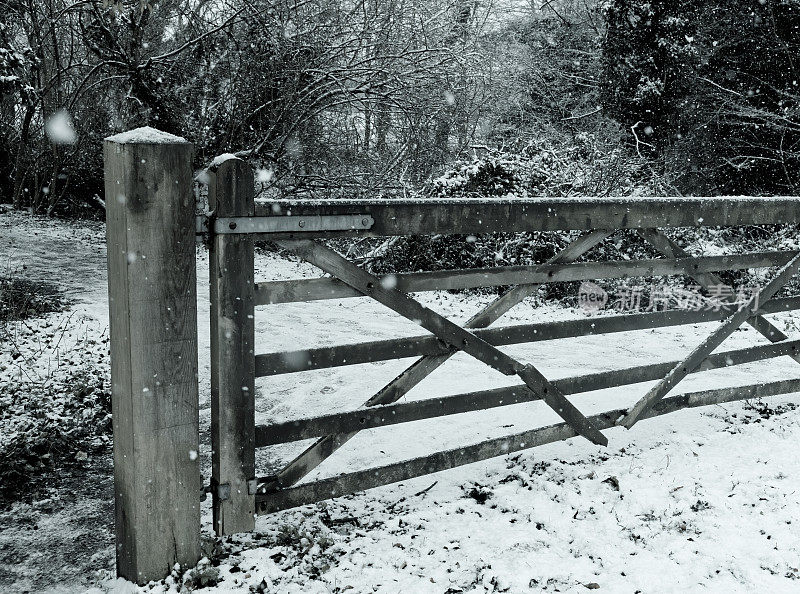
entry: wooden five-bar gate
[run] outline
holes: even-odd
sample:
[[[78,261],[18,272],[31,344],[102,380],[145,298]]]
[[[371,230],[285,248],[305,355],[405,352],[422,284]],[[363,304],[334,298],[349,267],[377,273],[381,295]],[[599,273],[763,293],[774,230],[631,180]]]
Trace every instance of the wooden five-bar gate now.
[[[763,315],[800,308],[800,296],[773,298],[800,267],[800,253],[787,250],[692,258],[662,232],[663,228],[793,224],[800,220],[800,198],[788,197],[430,200],[305,200],[256,203],[251,166],[237,158],[221,159],[208,171],[209,214],[195,218],[190,172],[191,144],[148,128],[109,138],[105,147],[114,413],[118,559],[119,575],[141,582],[164,576],[175,562],[189,565],[199,559],[200,493],[208,489],[212,493],[214,530],[220,535],[253,530],[255,515],[310,503],[577,436],[606,446],[604,430],[686,408],[800,391],[800,379],[765,381],[744,386],[668,395],[689,374],[781,356],[800,362],[800,340],[790,340]],[[715,271],[777,268],[769,281],[743,303],[735,303],[732,292],[719,308],[644,312],[500,327],[489,327],[546,282],[688,274],[703,288],[724,286]],[[546,264],[403,274],[379,278],[341,256],[323,242],[332,238],[575,230],[583,233]],[[361,430],[540,400],[564,419],[559,423],[401,462],[308,482],[301,480]],[[366,296],[422,326],[428,335],[275,353],[255,353],[255,318],[265,306],[271,316],[280,315],[279,304]],[[540,361],[520,361],[499,348],[505,345],[714,321],[721,323],[683,359],[551,380],[539,370]],[[416,361],[356,410],[264,425],[255,425],[255,378],[410,357]],[[209,487],[202,488],[198,460],[198,418],[195,235],[208,237],[210,268],[212,478]],[[399,400],[459,350],[519,382],[513,386],[414,401]],[[511,286],[461,326],[422,305],[411,296],[420,291]],[[260,282],[254,278],[254,240],[271,240],[330,275],[321,278]],[[663,257],[657,259],[595,262],[577,260],[616,231],[633,229]],[[583,392],[658,380],[633,407],[585,416],[575,404]],[[258,476],[254,449],[297,440],[314,440],[301,454],[272,476]],[[743,323],[753,326],[769,343],[714,352]]]

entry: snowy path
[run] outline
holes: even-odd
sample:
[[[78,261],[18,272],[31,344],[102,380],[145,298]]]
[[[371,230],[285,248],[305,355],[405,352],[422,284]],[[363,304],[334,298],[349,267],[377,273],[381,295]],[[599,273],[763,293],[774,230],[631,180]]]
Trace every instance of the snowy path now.
[[[390,486],[328,504],[330,518],[311,507],[260,518],[257,525],[262,537],[225,544],[231,556],[218,567],[224,579],[214,591],[247,590],[251,586],[277,592],[381,591],[406,592],[582,591],[597,584],[606,591],[678,592],[701,587],[715,591],[800,591],[800,542],[796,527],[800,520],[800,460],[796,446],[800,433],[800,409],[763,419],[740,403],[682,413],[643,423],[629,432],[613,429],[608,450],[575,440]],[[103,226],[80,223],[65,223],[0,214],[0,274],[17,273],[25,263],[25,275],[61,283],[75,301],[75,310],[101,334],[107,327]],[[362,432],[308,478],[315,478],[386,463],[558,421],[554,413],[538,402]],[[422,333],[418,327],[365,298],[259,308],[256,313],[257,353]],[[680,357],[712,330],[713,324],[510,346],[507,352],[538,364],[548,377],[556,378]],[[356,407],[411,362],[404,360],[258,379],[257,422],[265,422]],[[515,382],[460,354],[406,396],[410,400],[482,389]],[[786,358],[694,375],[681,384],[680,391],[800,376],[800,366]],[[209,396],[207,254],[198,247],[201,425],[208,459]],[[581,395],[575,402],[587,413],[631,404],[651,383]],[[458,321],[466,319],[490,298],[434,293],[421,297],[426,305]],[[314,275],[313,267],[261,253],[257,258],[257,280],[293,278]],[[525,302],[501,320],[500,325],[583,316],[580,311]],[[259,474],[265,474],[306,446],[306,442],[259,451]],[[764,339],[748,328],[736,332],[721,349],[763,343]],[[796,337],[796,315],[771,316],[780,328]],[[98,568],[105,568],[114,553],[99,541]],[[102,590],[127,587],[114,581],[101,581]],[[72,514],[89,513],[75,502]],[[769,400],[769,404],[792,401],[792,397]]]
[[[46,281],[57,284],[73,299],[93,312],[102,313],[101,308],[107,305],[105,245],[105,228],[103,224],[84,221],[61,221],[13,213],[0,214],[0,276],[21,276],[31,280]]]

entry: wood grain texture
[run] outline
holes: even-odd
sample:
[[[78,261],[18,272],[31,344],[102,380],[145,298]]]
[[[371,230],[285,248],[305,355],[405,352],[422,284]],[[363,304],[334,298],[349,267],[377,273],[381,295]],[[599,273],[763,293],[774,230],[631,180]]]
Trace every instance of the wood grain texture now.
[[[192,145],[180,141],[165,143],[118,142],[111,138],[104,145],[111,355],[117,557],[117,575],[141,584],[166,577],[176,562],[189,567],[200,559],[200,510],[201,478],[197,456],[198,436],[197,332],[194,198],[192,192]]]
[[[216,534],[223,535],[253,531],[255,510],[254,495],[248,490],[248,482],[255,478],[254,428],[255,424],[254,325],[254,247],[252,237],[247,235],[215,235],[209,251],[211,312],[212,473],[213,521]],[[254,210],[254,183],[252,169],[248,163],[239,159],[228,159],[209,171],[209,206],[219,216],[251,216]],[[216,491],[217,485],[229,485],[230,497],[223,500]]]

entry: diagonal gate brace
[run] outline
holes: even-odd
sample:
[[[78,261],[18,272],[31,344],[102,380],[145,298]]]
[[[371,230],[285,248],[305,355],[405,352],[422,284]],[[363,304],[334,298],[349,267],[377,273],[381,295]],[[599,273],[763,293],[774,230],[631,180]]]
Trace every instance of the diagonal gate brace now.
[[[272,486],[286,487],[295,484],[315,468],[359,432],[351,432],[324,436],[316,441],[295,458],[270,481]],[[364,406],[368,407],[394,403],[448,360],[456,352],[456,348],[449,353],[423,356],[368,400]],[[540,284],[514,286],[487,305],[466,322],[465,328],[482,328],[488,326],[526,298],[539,290]],[[549,260],[547,264],[572,262],[611,235],[613,231],[597,230],[584,233]]]
[[[704,359],[740,326],[753,316],[758,306],[760,299],[766,302],[791,279],[800,267],[800,253],[776,273],[775,277],[759,292],[754,295],[734,313],[730,316],[710,335],[699,345],[681,362],[677,365],[624,415],[618,420],[617,424],[630,428],[651,408],[666,396],[669,391],[696,368]]]
[[[447,354],[423,356],[369,400],[365,406],[372,406],[395,402],[447,361],[456,351]],[[529,296],[535,294],[542,285],[534,284],[532,285],[521,285],[511,288],[472,317],[466,322],[465,327],[471,329],[487,327]],[[605,230],[586,233],[570,244],[554,257],[548,260],[548,264],[573,262],[614,232]]]
[[[689,257],[688,253],[679,246],[660,230],[656,229],[638,229],[638,234],[665,256],[669,258],[678,258]],[[779,342],[789,338],[762,315],[757,315],[747,320],[748,324],[772,342]],[[696,273],[691,275],[698,284],[708,291],[713,285],[728,288],[718,276],[712,273]],[[800,354],[790,355],[796,361],[800,364]]]
[[[417,323],[454,348],[461,350],[506,375],[517,375],[534,391],[578,433],[596,444],[607,445],[608,440],[573,404],[532,365],[523,365],[502,351],[416,301],[398,290],[382,285],[380,279],[363,270],[327,247],[310,240],[286,240],[277,242],[282,246],[293,251],[322,270],[335,276],[350,286],[393,310],[400,315]]]

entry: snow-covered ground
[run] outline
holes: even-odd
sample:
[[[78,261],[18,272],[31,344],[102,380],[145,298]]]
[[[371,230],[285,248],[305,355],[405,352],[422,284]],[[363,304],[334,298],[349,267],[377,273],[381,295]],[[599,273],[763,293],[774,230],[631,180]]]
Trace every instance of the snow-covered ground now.
[[[141,591],[172,591],[205,582],[208,592],[477,592],[580,591],[597,588],[610,592],[731,591],[800,591],[800,454],[800,410],[790,405],[796,395],[769,399],[767,408],[738,403],[687,411],[641,423],[632,430],[610,429],[608,449],[575,439],[393,485],[322,504],[259,517],[256,534],[215,541],[206,535],[209,561]],[[110,537],[108,464],[99,467],[71,493],[48,492],[35,502],[19,503],[0,515],[0,589],[7,591],[138,591],[132,584],[113,579],[113,543]],[[74,301],[69,313],[48,315],[49,322],[72,315],[67,341],[103,340],[107,326],[103,225],[55,222],[10,213],[0,216],[0,274],[19,274],[60,283]],[[363,431],[307,478],[313,479],[391,462],[556,422],[556,415],[539,402]],[[257,308],[257,352],[263,352],[420,334],[420,328],[365,298]],[[703,339],[715,324],[696,325],[503,347],[509,353],[537,364],[550,379],[678,358]],[[258,379],[257,423],[357,407],[410,363],[410,359]],[[459,354],[406,396],[411,400],[488,388],[516,382]],[[690,376],[677,391],[800,377],[800,367],[788,357]],[[208,461],[209,396],[207,254],[198,246],[198,266],[202,455]],[[577,395],[575,401],[585,413],[630,405],[653,383]],[[420,297],[426,305],[462,322],[491,298],[431,292]],[[517,324],[582,316],[581,311],[529,301],[512,310],[500,323]],[[316,276],[313,267],[268,254],[257,255],[258,280]],[[267,474],[308,444],[304,442],[259,451],[259,474]],[[724,343],[722,350],[765,342],[755,331],[744,327]],[[796,337],[797,315],[770,316],[782,330]],[[0,382],[22,370],[10,363]],[[38,366],[54,353],[46,348],[40,351]],[[211,512],[205,504],[205,531],[209,529]],[[55,574],[43,581],[41,571]]]

